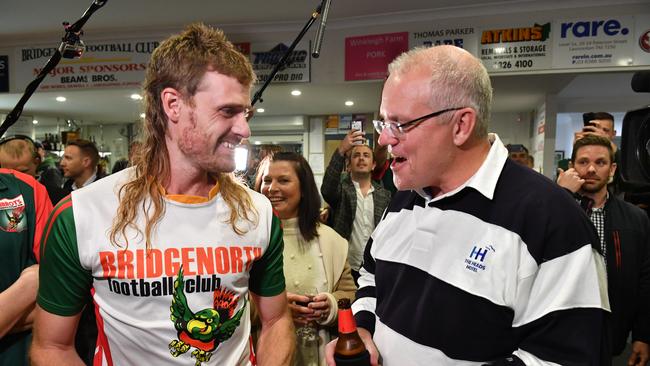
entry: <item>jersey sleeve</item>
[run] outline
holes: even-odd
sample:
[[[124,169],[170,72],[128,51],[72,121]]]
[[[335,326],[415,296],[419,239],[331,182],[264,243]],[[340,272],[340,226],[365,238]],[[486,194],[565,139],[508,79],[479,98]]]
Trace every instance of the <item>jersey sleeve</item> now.
[[[4,170],[1,172],[9,173],[24,183],[30,186],[33,194],[34,208],[34,221],[33,252],[37,261],[40,261],[40,243],[43,231],[48,217],[52,210],[52,204],[49,197],[46,188],[33,177],[24,173],[12,170]]]
[[[39,288],[37,302],[43,309],[51,313],[63,316],[71,316],[80,312],[85,305],[92,283],[92,276],[90,272],[82,267],[79,257],[71,197],[67,197],[56,206],[50,216],[45,229],[41,245],[41,261],[39,275]]]
[[[250,278],[249,287],[251,291],[260,296],[274,296],[280,294],[285,288],[285,280],[283,270],[283,234],[279,218],[273,213],[270,237],[270,241],[267,249],[260,259],[254,263],[250,273]]]
[[[34,186],[35,216],[35,226],[33,250],[37,260],[40,261],[40,245],[43,231],[46,225],[47,220],[53,209],[52,204],[46,189],[43,185],[37,182],[34,182]]]

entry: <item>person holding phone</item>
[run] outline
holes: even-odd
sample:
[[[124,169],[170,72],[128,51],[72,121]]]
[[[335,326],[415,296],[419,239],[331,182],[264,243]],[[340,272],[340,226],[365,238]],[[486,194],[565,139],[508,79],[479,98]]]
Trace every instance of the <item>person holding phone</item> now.
[[[574,133],[574,143],[580,139],[588,135],[595,135],[603,137],[609,140],[614,154],[614,162],[620,166],[621,160],[621,151],[614,142],[616,135],[614,116],[606,112],[588,112],[583,114],[583,129]],[[624,192],[621,186],[622,180],[620,170],[616,170],[608,183],[607,189],[610,193],[622,197]],[[572,167],[566,170],[558,169],[558,180],[562,175],[567,174],[575,176],[577,174]]]
[[[330,206],[333,217],[332,226],[336,232],[349,241],[349,248],[348,257],[355,282],[359,277],[359,272],[363,259],[364,249],[371,233],[380,220],[381,216],[391,199],[391,193],[376,182],[372,180],[372,172],[375,167],[374,153],[371,147],[366,144],[363,130],[351,129],[334,152],[324,175],[321,190],[322,196]],[[344,173],[347,159],[348,173]]]

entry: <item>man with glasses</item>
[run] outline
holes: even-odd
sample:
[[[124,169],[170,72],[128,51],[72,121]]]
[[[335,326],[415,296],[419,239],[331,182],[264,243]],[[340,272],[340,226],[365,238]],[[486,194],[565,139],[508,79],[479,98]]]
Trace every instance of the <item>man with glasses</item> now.
[[[376,365],[380,353],[385,365],[452,365],[456,364],[535,365],[604,364],[607,351],[603,333],[608,305],[605,291],[603,262],[592,247],[598,239],[587,218],[567,193],[539,174],[508,159],[508,151],[496,135],[487,133],[492,94],[489,76],[479,60],[464,50],[451,46],[412,49],[392,62],[382,93],[379,120],[373,123],[380,134],[379,143],[388,146],[394,158],[391,166],[398,191],[367,244],[357,294],[353,309],[361,337],[371,353],[372,364]],[[328,364],[333,365],[333,341],[328,346]]]
[[[152,54],[143,86],[146,95],[143,145],[131,167],[73,192],[56,207],[45,232],[35,332],[31,355],[33,365],[81,365],[74,351],[74,332],[88,292],[92,291],[99,331],[95,359],[95,364],[136,365],[255,365],[277,365],[288,365],[296,342],[286,299],[282,260],[283,244],[280,223],[267,198],[247,188],[234,177],[236,145],[251,135],[247,120],[251,117],[250,91],[255,76],[250,62],[225,37],[222,31],[200,24],[193,24],[162,42]],[[255,356],[250,338],[250,305],[255,305],[261,321],[261,329]]]

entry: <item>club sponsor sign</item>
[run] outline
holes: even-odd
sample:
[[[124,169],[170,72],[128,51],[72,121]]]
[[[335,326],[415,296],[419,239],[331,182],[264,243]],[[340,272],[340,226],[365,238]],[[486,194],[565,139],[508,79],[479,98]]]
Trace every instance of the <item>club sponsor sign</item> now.
[[[552,63],[551,48],[551,22],[534,22],[530,24],[524,24],[515,26],[495,27],[481,30],[479,52],[478,56],[490,73],[545,69],[549,69]]]
[[[345,39],[345,81],[383,79],[387,73],[387,67],[390,62],[400,54],[408,50],[409,36],[408,32],[395,33],[349,37]]]
[[[631,66],[635,64],[633,57],[635,50],[634,18],[630,16],[622,16],[618,17],[591,17],[557,21],[556,25],[557,31],[555,38],[553,54],[553,68],[582,68]]]
[[[152,51],[158,46],[159,41],[152,39],[132,40],[86,42],[86,50],[80,59],[62,59],[58,65],[44,78],[39,88],[41,90],[119,87],[139,87],[144,78],[144,74]],[[16,49],[16,88],[22,90],[38,75],[49,59],[56,52],[56,48],[48,46],[29,46]]]
[[[409,48],[422,47],[428,47],[442,45],[451,45],[465,49],[474,55],[477,48],[478,39],[475,28],[471,26],[458,26],[456,27],[444,27],[440,28],[426,29],[410,32],[409,37]]]
[[[273,69],[289,48],[288,43],[256,43],[242,42],[234,45],[245,55],[249,58],[260,83],[264,83],[270,76]],[[285,64],[273,78],[273,83],[283,83],[310,82],[310,68],[311,64],[310,41],[305,41],[299,43],[291,53],[287,59]]]

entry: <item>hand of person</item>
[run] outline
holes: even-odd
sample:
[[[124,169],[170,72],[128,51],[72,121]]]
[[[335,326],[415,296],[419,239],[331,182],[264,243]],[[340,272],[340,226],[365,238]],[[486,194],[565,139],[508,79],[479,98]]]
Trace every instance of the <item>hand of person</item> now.
[[[585,181],[585,180],[581,178],[575,169],[571,168],[565,171],[558,167],[558,173],[557,184],[564,188],[569,189],[573,194],[579,191]]]
[[[379,353],[370,333],[365,329],[361,328],[357,328],[359,334],[364,344],[370,355],[371,366],[380,366],[379,361]],[[326,358],[327,366],[336,366],[334,359],[334,353],[338,337],[327,344],[325,349],[326,353]]]
[[[344,156],[349,151],[356,145],[363,144],[366,140],[364,136],[365,135],[363,131],[354,130],[350,130],[343,140],[341,142],[338,148],[339,153]]]
[[[314,310],[309,308],[308,306],[303,306],[296,303],[309,303],[310,299],[308,296],[287,292],[287,299],[289,308],[291,312],[294,323],[302,325],[306,325],[311,321],[310,317],[314,316]]]
[[[650,345],[647,343],[639,341],[634,341],[632,344],[632,352],[628,360],[628,366],[646,366],[649,360],[650,356]]]
[[[310,309],[315,310],[313,314],[307,317],[309,321],[319,321],[325,319],[329,316],[331,310],[330,307],[330,303],[326,294],[324,293],[320,293],[314,297],[308,306]]]

